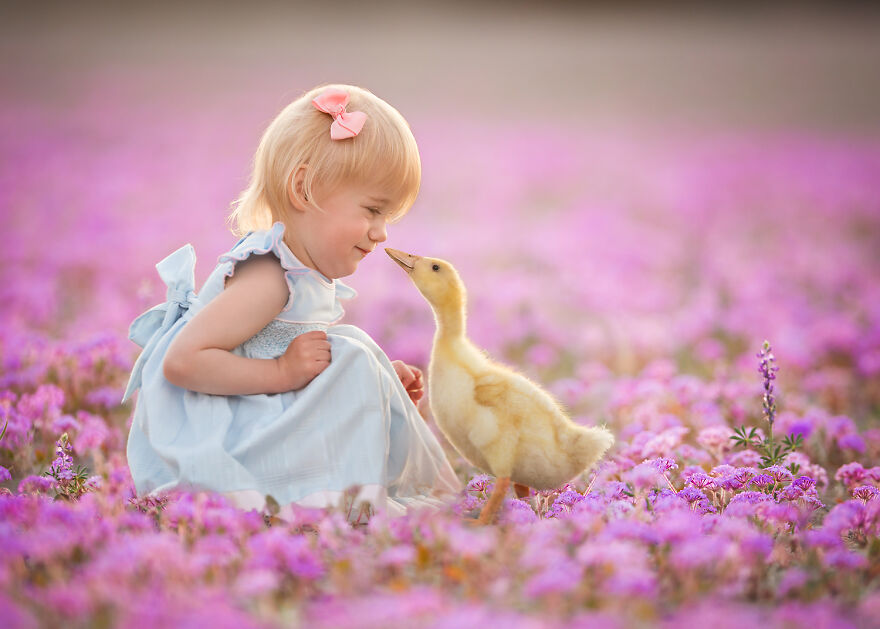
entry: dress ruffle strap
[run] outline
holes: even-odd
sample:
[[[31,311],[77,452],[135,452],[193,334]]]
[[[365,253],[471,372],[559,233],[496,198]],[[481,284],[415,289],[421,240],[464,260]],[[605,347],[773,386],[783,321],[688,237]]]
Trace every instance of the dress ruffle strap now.
[[[352,288],[340,281],[341,280],[335,279],[336,298],[345,300],[352,299],[357,296],[357,292]]]
[[[155,265],[162,281],[167,285],[166,302],[156,306],[135,319],[129,328],[129,338],[144,348],[134,365],[122,402],[124,404],[141,384],[143,367],[158,342],[191,305],[196,298],[195,290],[194,269],[196,260],[195,251],[188,243]]]
[[[236,244],[231,251],[219,256],[218,263],[229,265],[225,271],[226,277],[233,277],[237,264],[253,255],[263,255],[271,252],[277,257],[285,271],[285,278],[289,291],[288,301],[282,310],[284,312],[290,310],[294,302],[295,285],[297,277],[311,272],[311,270],[300,263],[283,243],[284,224],[276,221],[269,230],[252,232]]]

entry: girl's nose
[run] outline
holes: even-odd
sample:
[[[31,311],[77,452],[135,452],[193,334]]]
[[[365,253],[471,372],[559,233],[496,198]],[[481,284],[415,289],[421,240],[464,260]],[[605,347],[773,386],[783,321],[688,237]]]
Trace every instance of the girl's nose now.
[[[372,241],[377,242],[384,242],[387,238],[387,227],[384,220],[380,223],[372,226],[369,232],[369,237]]]

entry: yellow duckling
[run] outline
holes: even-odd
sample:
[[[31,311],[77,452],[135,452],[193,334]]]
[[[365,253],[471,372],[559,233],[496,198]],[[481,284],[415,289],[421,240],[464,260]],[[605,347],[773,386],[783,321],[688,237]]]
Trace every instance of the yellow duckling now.
[[[550,394],[521,374],[492,360],[466,337],[466,290],[458,274],[450,263],[441,259],[422,257],[387,248],[386,253],[403,268],[433,309],[437,325],[428,372],[431,411],[438,426],[449,441],[462,456],[476,467],[496,476],[495,488],[480,515],[479,524],[492,522],[512,479],[519,495],[527,488],[552,489],[570,480],[597,462],[615,441],[613,435],[603,427],[584,427],[574,423]]]

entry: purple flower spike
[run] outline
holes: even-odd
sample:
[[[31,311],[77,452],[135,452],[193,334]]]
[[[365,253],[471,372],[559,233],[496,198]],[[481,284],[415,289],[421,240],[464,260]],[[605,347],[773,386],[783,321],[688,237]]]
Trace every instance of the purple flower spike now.
[[[771,427],[775,420],[777,410],[773,393],[773,385],[772,381],[776,379],[775,372],[779,370],[775,363],[775,359],[769,341],[765,340],[763,346],[763,350],[756,355],[760,360],[758,371],[763,375],[763,387],[764,391],[763,400],[763,407],[764,415]]]

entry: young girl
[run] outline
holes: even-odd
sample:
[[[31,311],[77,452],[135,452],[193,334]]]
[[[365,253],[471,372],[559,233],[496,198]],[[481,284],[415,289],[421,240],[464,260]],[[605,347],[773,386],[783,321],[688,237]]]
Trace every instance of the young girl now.
[[[189,244],[156,265],[168,288],[167,301],[140,316],[131,326],[130,338],[145,348],[134,367],[123,402],[140,386],[140,390],[126,449],[138,495],[176,488],[223,492],[242,508],[262,508],[269,494],[289,513],[290,503],[322,507],[338,503],[348,487],[361,486],[354,502],[401,515],[410,507],[441,504],[461,488],[442,450],[414,405],[422,395],[422,372],[388,357],[364,331],[349,325],[336,325],[344,313],[340,300],[353,298],[356,292],[336,279],[354,273],[360,261],[386,239],[386,223],[405,214],[416,198],[422,173],[416,143],[404,118],[391,106],[364,89],[344,84],[316,87],[286,107],[266,129],[256,154],[251,181],[232,214],[240,240],[219,262],[197,295],[194,291],[194,251]]]

